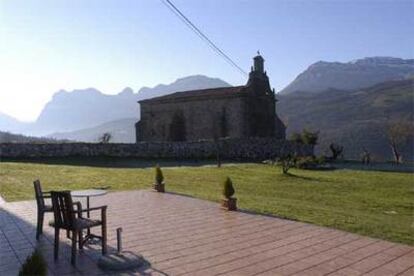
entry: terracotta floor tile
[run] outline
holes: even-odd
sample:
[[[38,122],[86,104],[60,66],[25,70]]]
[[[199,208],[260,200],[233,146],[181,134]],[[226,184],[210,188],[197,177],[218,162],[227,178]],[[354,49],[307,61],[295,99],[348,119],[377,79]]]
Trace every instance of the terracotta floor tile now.
[[[116,275],[257,275],[322,275],[332,273],[332,275],[357,275],[366,272],[372,275],[410,275],[414,270],[412,262],[414,247],[391,243],[309,224],[241,212],[225,212],[219,208],[218,204],[197,199],[167,193],[163,194],[142,190],[140,191],[116,192],[91,199],[91,206],[108,205],[108,247],[114,252],[116,248],[116,228],[123,227],[123,245],[124,249],[144,256],[147,262],[146,266]],[[44,234],[38,242],[35,238],[36,206],[32,200],[23,202],[3,203],[0,208],[0,275],[16,274],[22,263],[35,247],[39,248],[47,261],[50,275],[111,275],[97,268],[96,263],[100,256],[100,245],[88,245],[77,257],[77,268],[70,266],[70,244],[64,233],[61,234],[61,243],[58,263],[53,260],[53,229],[46,224],[52,217],[52,213],[45,216]]]

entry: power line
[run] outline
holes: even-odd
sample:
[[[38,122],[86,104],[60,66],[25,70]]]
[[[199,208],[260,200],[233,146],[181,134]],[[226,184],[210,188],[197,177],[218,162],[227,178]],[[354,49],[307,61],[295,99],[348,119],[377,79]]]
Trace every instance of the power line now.
[[[164,0],[163,3],[178,17],[197,35],[203,40],[207,43],[208,47],[209,45],[216,53],[224,58],[227,62],[238,70],[244,75],[248,74],[239,66],[222,50],[217,46],[193,23],[169,0]]]
[[[234,67],[244,75],[247,76],[247,73],[239,66],[222,50],[214,43],[193,23],[169,0],[162,0],[162,3],[169,8],[169,10],[173,12],[177,17],[201,39],[206,42],[208,46],[212,49],[220,56],[225,59],[228,63]]]

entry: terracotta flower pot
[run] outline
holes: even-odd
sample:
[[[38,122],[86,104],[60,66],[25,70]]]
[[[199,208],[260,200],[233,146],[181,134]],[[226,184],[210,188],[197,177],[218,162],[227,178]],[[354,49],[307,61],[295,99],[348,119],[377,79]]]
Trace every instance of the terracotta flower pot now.
[[[221,200],[221,204],[222,208],[227,210],[230,211],[236,211],[237,209],[237,198],[226,198]]]
[[[153,183],[153,188],[155,191],[164,193],[165,191],[165,183],[155,183],[154,185]]]

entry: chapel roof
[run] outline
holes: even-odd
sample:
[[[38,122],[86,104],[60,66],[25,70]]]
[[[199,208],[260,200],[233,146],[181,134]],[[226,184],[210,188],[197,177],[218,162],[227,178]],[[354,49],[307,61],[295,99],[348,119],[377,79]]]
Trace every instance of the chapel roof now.
[[[170,94],[166,95],[152,98],[139,101],[139,103],[155,102],[162,101],[166,101],[180,99],[186,99],[204,97],[212,97],[231,96],[242,93],[242,92],[246,86],[233,86],[229,87],[224,87],[204,89],[198,90],[194,90],[177,92]]]

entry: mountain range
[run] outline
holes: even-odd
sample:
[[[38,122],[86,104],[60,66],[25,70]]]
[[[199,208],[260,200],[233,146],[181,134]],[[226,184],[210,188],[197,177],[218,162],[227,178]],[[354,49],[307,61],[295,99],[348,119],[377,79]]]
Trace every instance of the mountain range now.
[[[60,140],[52,138],[42,137],[38,137],[9,133],[11,132],[0,131],[0,143],[42,143],[40,144],[47,143],[63,143],[72,142],[68,140]]]
[[[365,148],[377,159],[391,159],[392,155],[387,136],[387,129],[390,124],[402,122],[414,122],[414,78],[406,80],[388,81],[365,88],[357,89],[350,91],[346,90],[332,89],[317,93],[292,93],[278,96],[278,113],[287,125],[288,136],[295,132],[300,132],[304,129],[319,131],[319,140],[316,154],[330,155],[329,145],[333,143],[343,146],[345,158],[359,158]],[[404,152],[405,158],[414,159],[414,132],[407,142],[401,146],[400,150]]]
[[[386,140],[377,132],[383,128],[386,120],[404,118],[413,120],[413,105],[414,93],[412,79],[414,75],[414,59],[405,59],[386,57],[369,57],[345,63],[320,61],[311,65],[285,88],[278,93],[278,115],[288,124],[288,134],[306,128],[320,131],[320,150],[326,149],[330,142],[336,142],[344,145],[349,150],[344,152],[350,157],[358,156],[362,148],[370,146],[375,154],[388,156],[385,152]],[[197,75],[179,79],[170,84],[163,84],[150,88],[144,87],[135,92],[130,88],[126,88],[116,95],[107,95],[93,88],[71,91],[59,90],[46,105],[35,123],[22,123],[0,112],[0,130],[35,135],[47,135],[52,138],[94,142],[105,132],[110,132],[113,137],[112,142],[135,142],[134,123],[139,120],[139,106],[136,101],[180,91],[229,86],[224,80]]]
[[[332,88],[342,90],[353,90],[371,86],[381,82],[392,80],[403,80],[414,76],[414,59],[405,59],[389,57],[369,57],[345,63],[320,61],[315,63],[310,66],[302,73],[298,75],[294,81],[290,83],[287,87],[280,91],[280,94],[286,94],[294,92],[322,92]]]
[[[135,118],[136,122],[139,118],[139,105],[137,101],[178,91],[190,90],[217,87],[230,86],[229,84],[217,78],[211,78],[200,75],[195,75],[178,79],[174,82],[167,85],[161,84],[152,88],[144,87],[140,89],[135,94],[132,89],[128,87],[124,89],[119,93],[115,95],[107,95],[94,88],[80,89],[69,91],[61,90],[55,93],[52,98],[44,107],[36,121],[32,123],[23,123],[9,116],[0,113],[0,130],[40,136],[49,135],[55,133],[61,133],[57,136],[63,135],[62,132],[82,131],[79,133],[87,133],[81,130],[92,128],[95,131],[97,126],[125,119]],[[91,141],[95,140],[86,139],[82,136],[75,136],[82,141]]]

